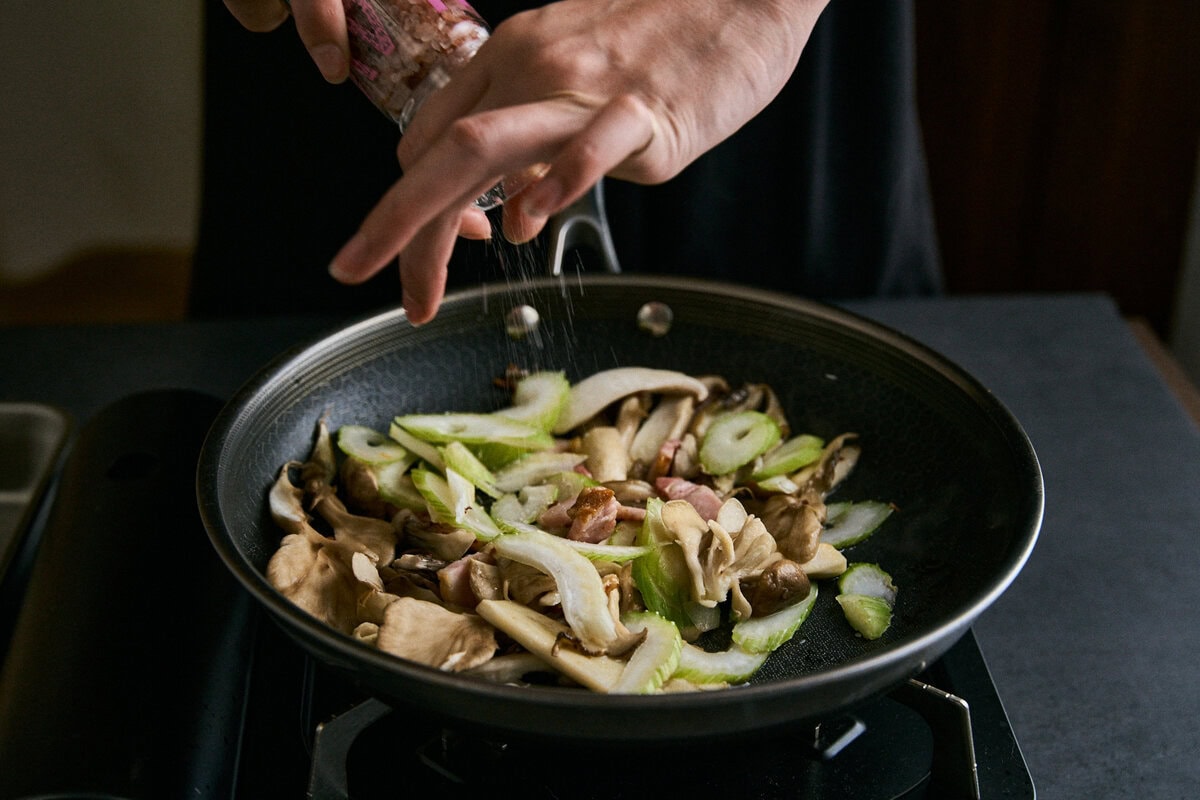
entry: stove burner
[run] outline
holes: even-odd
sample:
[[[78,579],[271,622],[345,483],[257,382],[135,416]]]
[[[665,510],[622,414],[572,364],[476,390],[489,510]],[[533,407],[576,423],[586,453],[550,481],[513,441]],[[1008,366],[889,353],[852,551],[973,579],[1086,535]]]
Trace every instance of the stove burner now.
[[[393,796],[401,785],[406,792],[436,792],[438,797],[466,796],[484,788],[519,792],[530,798],[631,798],[696,790],[736,797],[810,797],[823,799],[888,800],[895,798],[981,798],[983,788],[1004,787],[1010,796],[1034,798],[1033,788],[1014,740],[1007,752],[1020,763],[1004,764],[997,758],[981,773],[976,764],[972,717],[967,701],[921,680],[912,680],[847,715],[812,727],[792,728],[734,741],[622,748],[614,745],[560,746],[550,743],[504,742],[445,728],[370,698],[315,726],[308,793],[317,800],[367,800]],[[969,635],[933,671],[943,680],[964,669],[987,671]],[[969,674],[962,682],[976,694],[981,714],[974,728],[996,741],[995,713],[1004,714],[993,694],[978,693],[977,679]]]

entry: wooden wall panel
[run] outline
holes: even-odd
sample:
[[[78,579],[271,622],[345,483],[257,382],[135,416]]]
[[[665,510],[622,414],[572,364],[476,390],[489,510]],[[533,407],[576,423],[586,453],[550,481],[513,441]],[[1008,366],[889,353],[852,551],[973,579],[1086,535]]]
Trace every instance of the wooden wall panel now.
[[[1105,290],[1113,295],[1126,313],[1146,317],[1161,334],[1167,330],[1178,276],[1200,133],[1200,3],[1189,0],[1065,0],[1013,3],[1000,0],[917,0],[918,100],[925,134],[948,287],[952,292]]]

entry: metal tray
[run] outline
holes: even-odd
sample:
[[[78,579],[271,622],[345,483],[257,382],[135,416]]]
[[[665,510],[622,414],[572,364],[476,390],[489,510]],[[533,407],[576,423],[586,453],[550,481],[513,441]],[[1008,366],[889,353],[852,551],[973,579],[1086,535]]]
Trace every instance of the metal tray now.
[[[32,521],[66,441],[70,428],[70,421],[65,413],[51,406],[33,403],[0,403],[0,524],[0,580],[2,580]]]

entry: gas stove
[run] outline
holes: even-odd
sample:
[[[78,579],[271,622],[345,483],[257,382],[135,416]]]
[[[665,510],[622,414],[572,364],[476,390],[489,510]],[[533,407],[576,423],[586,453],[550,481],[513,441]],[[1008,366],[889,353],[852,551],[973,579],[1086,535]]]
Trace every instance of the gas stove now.
[[[265,798],[300,797],[365,800],[403,796],[463,797],[486,789],[536,798],[633,798],[696,790],[736,797],[875,798],[1036,797],[1032,781],[979,647],[970,631],[927,671],[835,719],[713,743],[628,748],[498,740],[401,708],[392,708],[315,661],[254,606],[215,556],[195,512],[194,467],[200,443],[220,404],[208,395],[159,390],[126,398],[101,412],[79,434],[41,513],[26,513],[27,528],[0,589],[0,636],[5,658],[0,683],[0,797],[56,796]]]

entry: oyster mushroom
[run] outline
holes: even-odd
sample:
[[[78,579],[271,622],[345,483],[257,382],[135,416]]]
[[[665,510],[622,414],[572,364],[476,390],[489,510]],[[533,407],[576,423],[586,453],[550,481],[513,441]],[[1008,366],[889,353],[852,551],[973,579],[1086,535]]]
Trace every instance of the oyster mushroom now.
[[[351,556],[351,565],[352,573],[358,581],[357,612],[358,619],[362,622],[382,624],[385,608],[400,597],[387,592],[377,567],[365,553],[357,552]]]
[[[395,530],[389,522],[377,518],[353,514],[348,511],[343,503],[331,489],[327,488],[320,492],[314,502],[314,508],[334,530],[335,538],[370,556],[377,563],[389,564],[394,557],[397,538]]]
[[[677,371],[635,367],[622,367],[595,373],[572,386],[567,401],[553,429],[554,434],[563,434],[577,427],[617,401],[641,392],[651,392],[669,394],[689,394],[701,400],[707,396],[708,390],[704,383],[693,377]]]
[[[475,614],[452,612],[437,604],[412,598],[399,598],[386,607],[375,641],[379,649],[397,656],[445,671],[459,672],[477,667],[492,658],[497,648],[495,632],[491,625]]]
[[[552,605],[557,603],[556,585],[552,577],[532,566],[508,559],[501,558],[497,560],[496,566],[502,598],[509,599],[527,606]]]
[[[337,473],[337,466],[335,454],[326,416],[322,416],[318,422],[313,448],[307,461],[302,464],[300,478],[302,488],[310,494],[317,494],[325,487],[331,486]]]
[[[741,528],[732,535],[734,542],[734,555],[732,563],[715,579],[719,581],[719,588],[727,587],[726,591],[731,595],[731,612],[736,619],[747,619],[754,613],[753,603],[744,594],[742,585],[744,581],[757,577],[783,559],[778,550],[776,542],[759,518],[749,515]],[[714,527],[720,523],[710,521],[710,527]]]
[[[267,565],[266,576],[269,583],[299,608],[338,631],[349,634],[356,625],[359,582],[352,572],[349,561],[352,554],[342,545],[311,530],[307,533],[293,533],[284,537],[279,548],[272,556]]]
[[[752,605],[740,590],[740,581],[756,576],[781,558],[774,539],[759,519],[747,513],[738,500],[729,499],[714,519],[705,520],[685,501],[669,501],[663,505],[661,512],[662,523],[680,545],[691,579],[691,599],[711,608],[730,596],[734,617],[747,619],[752,613]]]
[[[273,519],[286,533],[279,546],[268,562],[265,576],[272,586],[296,605],[314,617],[342,632],[350,632],[355,626],[358,582],[349,564],[354,551],[352,546],[324,536],[312,527],[302,505],[303,490],[291,483],[288,473],[295,464],[285,464],[269,494],[269,507]]]
[[[786,557],[800,564],[807,562],[817,554],[820,536],[826,513],[825,504],[816,492],[810,490],[799,496],[780,494],[773,495],[763,502],[760,513],[763,523],[775,538],[780,552]]]
[[[388,503],[380,497],[380,489],[378,476],[373,466],[357,458],[347,457],[342,463],[339,473],[339,486],[347,507],[358,513],[375,517],[384,517],[388,509]]]

